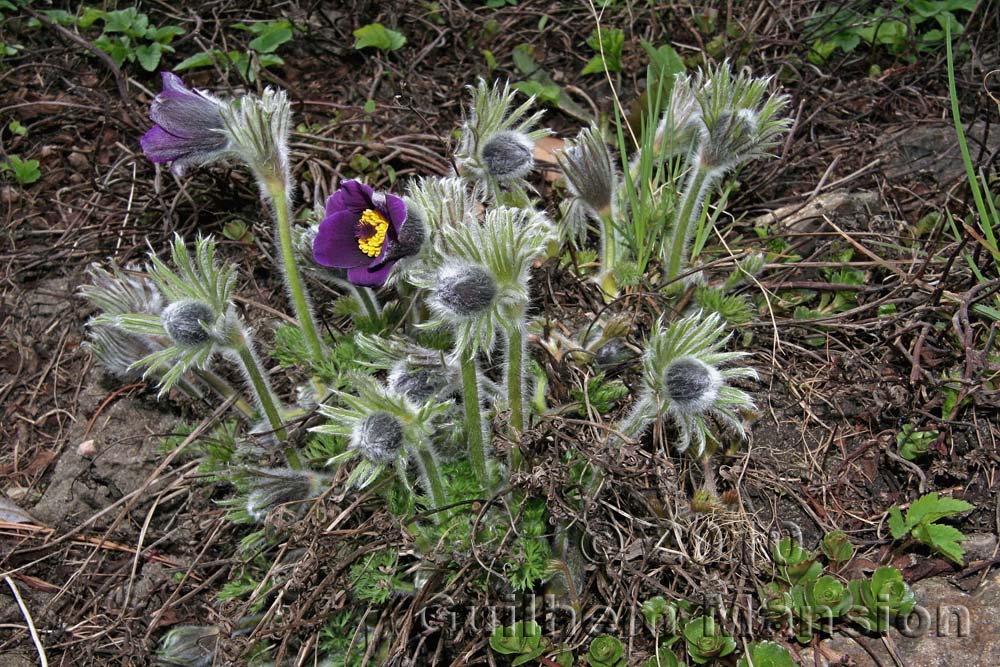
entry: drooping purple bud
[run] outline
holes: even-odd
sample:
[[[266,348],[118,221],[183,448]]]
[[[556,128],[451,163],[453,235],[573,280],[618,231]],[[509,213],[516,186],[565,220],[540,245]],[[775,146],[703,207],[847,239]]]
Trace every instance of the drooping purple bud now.
[[[224,131],[224,124],[221,112],[225,107],[225,103],[203,92],[187,88],[179,77],[169,72],[162,72],[163,89],[150,106],[150,116],[155,124],[140,140],[141,147],[147,158],[156,163],[170,162],[175,173],[180,174],[189,166],[205,164],[220,158],[230,150],[228,138]]]

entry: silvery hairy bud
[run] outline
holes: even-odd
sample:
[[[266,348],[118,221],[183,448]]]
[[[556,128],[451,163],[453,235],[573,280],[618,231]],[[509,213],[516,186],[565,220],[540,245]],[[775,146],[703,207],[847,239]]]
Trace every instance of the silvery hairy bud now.
[[[208,304],[201,301],[191,299],[172,303],[163,310],[161,317],[165,331],[173,342],[180,347],[197,347],[209,341],[211,337],[211,332],[206,326],[211,327],[216,318],[213,308]]]

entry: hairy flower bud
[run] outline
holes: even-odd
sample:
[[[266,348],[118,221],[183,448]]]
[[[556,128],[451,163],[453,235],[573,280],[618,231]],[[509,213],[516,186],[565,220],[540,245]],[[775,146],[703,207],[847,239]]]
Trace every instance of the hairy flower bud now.
[[[680,410],[693,413],[706,411],[714,402],[717,397],[722,381],[719,371],[706,363],[692,357],[683,357],[671,363],[665,368],[663,381],[666,392],[674,407]]]
[[[754,147],[756,132],[756,115],[751,110],[744,109],[734,112],[723,111],[709,129],[708,134],[701,147],[701,161],[708,168],[728,171],[745,160]]]
[[[199,626],[189,625],[174,627],[164,636],[159,653],[160,658],[168,664],[189,667],[210,667],[214,662],[220,630],[217,626]]]
[[[617,186],[613,159],[599,129],[594,125],[581,131],[569,148],[557,154],[557,158],[571,192],[596,212],[602,212],[611,208],[615,190]]]
[[[212,336],[206,327],[206,323],[211,323],[216,319],[215,314],[211,306],[201,301],[193,300],[183,300],[169,305],[163,310],[161,317],[164,328],[172,341],[180,347],[196,347],[209,341]]]
[[[87,341],[82,344],[92,351],[95,357],[109,374],[123,380],[135,381],[142,377],[142,369],[133,369],[134,364],[161,346],[155,345],[148,337],[123,330],[119,327],[103,325],[90,325]]]
[[[457,317],[470,318],[483,313],[491,306],[498,292],[496,281],[485,269],[471,264],[457,269],[442,272],[439,285],[434,296],[435,302],[446,311]]]
[[[533,167],[534,163],[533,152],[534,146],[530,138],[522,133],[511,131],[503,131],[492,136],[486,141],[481,150],[482,161],[488,173],[492,176],[502,181],[507,181],[522,178],[528,174]]]
[[[371,414],[358,424],[351,435],[351,446],[356,449],[369,461],[376,464],[388,464],[394,461],[403,444],[403,426],[397,418],[387,412],[382,411]]]
[[[257,470],[252,471],[254,477],[251,483],[251,490],[247,497],[247,512],[257,521],[263,520],[270,511],[283,504],[305,501],[316,496],[322,486],[322,476],[310,471],[300,471],[281,468],[279,469]]]
[[[388,384],[390,389],[395,392],[406,396],[416,402],[421,402],[430,398],[444,387],[444,379],[441,372],[435,372],[428,368],[412,368],[403,361],[393,369],[388,378]]]

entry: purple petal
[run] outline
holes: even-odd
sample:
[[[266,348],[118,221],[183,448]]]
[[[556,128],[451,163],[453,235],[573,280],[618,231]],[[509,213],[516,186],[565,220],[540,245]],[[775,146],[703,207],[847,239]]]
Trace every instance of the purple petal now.
[[[179,77],[170,73],[163,72],[163,90],[153,101],[150,108],[150,116],[154,122],[178,137],[206,139],[210,137],[217,142],[226,143],[219,131],[223,128],[223,124],[220,111],[221,103],[185,87]]]
[[[400,198],[393,195],[386,194],[385,197],[385,213],[395,231],[398,235],[407,217],[407,210],[405,202]]]
[[[372,287],[378,287],[383,285],[389,276],[395,263],[389,262],[382,266],[373,270],[366,266],[352,268],[348,270],[347,277],[350,282],[356,285]]]
[[[341,200],[343,207],[349,210],[357,212],[358,214],[367,209],[373,208],[372,200],[374,193],[371,187],[355,180],[349,180],[341,182],[338,192],[341,193]]]
[[[140,144],[143,152],[148,159],[155,163],[169,162],[182,157],[189,152],[186,139],[174,136],[158,125],[155,125],[140,138]]]
[[[358,248],[357,230],[358,216],[350,211],[339,211],[332,216],[324,219],[319,228],[313,244],[313,255],[316,262],[325,266],[341,268],[350,268],[368,265],[372,259]]]

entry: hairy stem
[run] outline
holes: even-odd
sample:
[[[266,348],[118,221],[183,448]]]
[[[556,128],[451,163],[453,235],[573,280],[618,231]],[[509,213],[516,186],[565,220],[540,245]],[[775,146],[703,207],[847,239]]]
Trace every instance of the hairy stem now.
[[[367,287],[359,286],[354,286],[354,290],[358,300],[365,308],[369,317],[374,321],[378,321],[381,316],[381,311],[378,304],[373,290]]]
[[[607,298],[612,299],[618,295],[618,286],[614,276],[614,271],[619,255],[619,242],[613,207],[609,207],[598,214],[601,231],[600,254],[601,269],[597,279]]]
[[[708,189],[715,181],[714,171],[701,165],[696,153],[693,161],[698,163],[693,167],[682,197],[677,217],[675,218],[670,240],[666,250],[668,254],[665,262],[666,268],[664,276],[667,281],[676,279],[681,272],[687,249],[701,212],[700,206]]]
[[[478,373],[474,354],[470,351],[461,354],[461,364],[463,387],[463,401],[465,416],[465,424],[470,460],[477,479],[485,490],[491,487],[487,466],[484,436],[484,428],[482,420]]]
[[[269,181],[267,189],[273,204],[286,282],[293,304],[298,322],[303,332],[304,339],[314,360],[318,361],[322,359],[323,347],[319,337],[305,287],[301,279],[295,257],[289,213],[287,186],[283,182]]]
[[[238,393],[224,380],[215,373],[207,369],[194,369],[193,374],[206,384],[222,398],[228,399]],[[248,419],[254,419],[256,415],[254,409],[241,395],[234,400],[233,407]]]
[[[422,470],[426,485],[435,509],[446,506],[448,502],[442,475],[441,475],[436,458],[431,450],[425,446],[421,446],[418,452],[419,464]]]
[[[287,436],[278,407],[279,404],[252,348],[252,344],[248,334],[244,332],[241,343],[236,346],[235,350],[242,368],[271,427],[279,441],[285,441]],[[297,454],[291,446],[284,450],[290,468],[298,470],[303,468]]]
[[[526,359],[526,344],[523,328],[523,308],[521,313],[509,312],[507,317],[510,324],[507,328],[506,382],[508,393],[508,404],[511,412],[510,421],[512,439],[514,443],[510,451],[510,471],[520,470],[523,466],[523,453],[518,443],[527,426],[527,411],[525,397]]]

